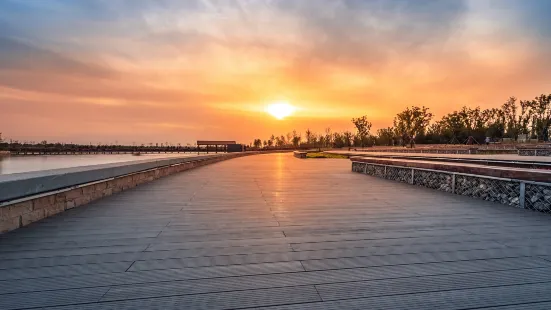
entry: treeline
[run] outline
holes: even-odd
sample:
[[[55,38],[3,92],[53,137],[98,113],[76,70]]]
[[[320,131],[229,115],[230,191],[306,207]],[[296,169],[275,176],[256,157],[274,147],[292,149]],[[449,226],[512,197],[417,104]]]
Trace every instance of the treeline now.
[[[324,133],[316,133],[306,130],[304,136],[295,130],[285,135],[277,136],[273,135],[266,140],[255,139],[251,146],[256,148],[313,147],[361,147],[377,145],[387,146],[396,145],[431,144],[470,144],[483,143],[488,140],[493,141],[514,141],[532,139],[539,141],[549,141],[548,131],[551,124],[551,94],[547,95],[543,94],[531,100],[519,100],[512,96],[499,107],[487,109],[465,107],[447,114],[438,120],[434,120],[434,116],[427,107],[412,106],[397,114],[394,118],[392,126],[379,129],[375,132],[371,132],[372,124],[366,116],[351,119],[356,131],[332,132],[330,128],[326,128]]]

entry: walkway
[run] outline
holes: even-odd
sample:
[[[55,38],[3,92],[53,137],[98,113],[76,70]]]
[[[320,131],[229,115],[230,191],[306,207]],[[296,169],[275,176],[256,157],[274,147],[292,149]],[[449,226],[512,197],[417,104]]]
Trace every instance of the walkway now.
[[[330,159],[296,159],[287,153],[239,158],[171,176],[60,215],[0,237],[0,310],[40,307],[51,309],[262,309],[270,310],[405,309],[468,309],[517,310],[551,309],[551,216],[512,208],[353,173],[348,160]]]

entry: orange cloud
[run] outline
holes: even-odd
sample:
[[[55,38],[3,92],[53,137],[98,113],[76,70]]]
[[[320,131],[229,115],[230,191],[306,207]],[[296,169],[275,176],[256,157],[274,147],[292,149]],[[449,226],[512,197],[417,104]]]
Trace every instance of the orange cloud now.
[[[389,126],[395,113],[410,105],[426,105],[439,116],[463,105],[497,106],[511,95],[526,99],[549,90],[551,62],[549,38],[533,31],[526,22],[527,15],[535,21],[533,12],[524,10],[521,2],[511,1],[498,9],[478,1],[301,1],[236,3],[214,6],[192,1],[162,6],[139,3],[130,8],[107,2],[92,8],[83,8],[77,3],[68,4],[58,11],[53,7],[49,16],[29,2],[10,14],[0,13],[0,28],[12,31],[0,34],[0,130],[10,137],[29,140],[51,139],[86,143],[111,141],[144,143],[162,141],[186,143],[201,139],[233,139],[248,143],[255,138],[309,128],[314,131],[352,129],[351,118],[367,114],[376,128]],[[285,99],[300,109],[291,117],[279,122],[264,112],[266,103]]]

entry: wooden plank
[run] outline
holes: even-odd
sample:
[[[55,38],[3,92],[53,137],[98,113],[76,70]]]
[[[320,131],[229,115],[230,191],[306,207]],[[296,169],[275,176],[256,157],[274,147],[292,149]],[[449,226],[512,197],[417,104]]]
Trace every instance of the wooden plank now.
[[[146,299],[128,300],[113,302],[106,302],[82,305],[78,305],[78,309],[85,310],[105,310],[162,309],[172,310],[187,309],[200,309],[219,310],[249,308],[262,306],[302,304],[321,300],[313,286],[303,286],[304,287],[264,289],[203,294],[165,297]],[[75,309],[74,305],[73,306],[57,307],[51,309],[64,310]]]
[[[104,294],[108,291],[108,287],[99,287],[95,288],[79,289],[55,291],[49,291],[25,293],[0,295],[0,309],[7,310],[18,309],[22,309],[42,307],[66,305],[84,303],[90,303],[99,301]]]
[[[111,273],[97,273],[89,275],[83,275],[47,277],[40,277],[36,278],[4,281],[0,281],[0,292],[5,293],[27,292],[45,290],[59,290],[88,287],[121,285],[141,283],[151,283],[163,281],[192,280],[190,279],[207,279],[277,273],[300,272],[305,270],[299,262],[282,262],[276,263],[224,266],[161,270]]]
[[[372,279],[369,269],[349,270],[337,270],[314,272],[305,272],[249,276],[245,278],[237,277],[232,277],[216,279],[205,279],[119,286],[111,288],[107,294],[102,297],[101,301],[113,301],[117,300],[199,294],[227,291],[282,287],[291,287],[307,285],[315,285],[320,295],[324,301],[390,295],[407,294],[425,292],[472,288],[492,287],[497,283],[501,285],[510,285],[551,282],[551,268],[513,270],[424,276],[416,275],[409,277],[386,279]]]

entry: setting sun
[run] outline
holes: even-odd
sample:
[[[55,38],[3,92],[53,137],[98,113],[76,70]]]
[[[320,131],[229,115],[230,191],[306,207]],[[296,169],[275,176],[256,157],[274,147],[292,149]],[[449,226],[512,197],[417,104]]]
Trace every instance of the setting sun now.
[[[281,120],[282,119],[292,114],[296,109],[295,107],[286,102],[277,102],[271,104],[266,107],[266,112],[270,114],[276,118]]]

